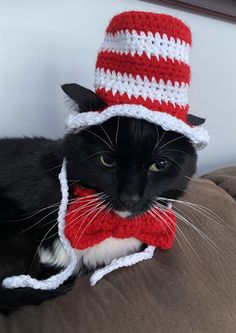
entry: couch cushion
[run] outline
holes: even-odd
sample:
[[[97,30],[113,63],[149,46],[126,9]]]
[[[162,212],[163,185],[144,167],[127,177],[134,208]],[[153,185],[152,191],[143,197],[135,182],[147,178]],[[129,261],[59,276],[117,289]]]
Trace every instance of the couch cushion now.
[[[185,202],[192,202],[202,207],[184,203],[175,204],[174,209],[190,222],[178,220],[179,231],[173,248],[168,251],[157,250],[153,259],[128,268],[123,268],[113,272],[104,278],[94,287],[90,287],[88,275],[82,277],[77,280],[73,289],[65,295],[43,303],[37,306],[26,306],[18,310],[8,317],[0,317],[0,333],[9,332],[13,333],[24,332],[58,333],[63,332],[75,333],[138,332],[154,333],[163,332],[197,332],[219,332],[230,333],[236,331],[236,297],[235,282],[236,262],[235,258],[236,248],[236,203],[226,191],[208,179],[195,179],[190,184],[185,195],[181,200]]]
[[[228,167],[226,168],[220,169],[213,172],[207,174],[202,177],[208,179],[209,179],[213,181],[214,183],[222,188],[227,192],[236,200],[236,167]]]

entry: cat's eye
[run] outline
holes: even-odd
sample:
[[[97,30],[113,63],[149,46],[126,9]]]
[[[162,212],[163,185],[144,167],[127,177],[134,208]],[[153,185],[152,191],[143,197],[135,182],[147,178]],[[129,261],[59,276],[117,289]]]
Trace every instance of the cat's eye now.
[[[164,170],[169,164],[170,163],[166,160],[162,159],[157,159],[155,163],[154,163],[149,167],[149,171],[154,172],[158,172]]]
[[[109,168],[111,168],[115,166],[115,160],[111,154],[100,154],[100,160],[103,165]]]

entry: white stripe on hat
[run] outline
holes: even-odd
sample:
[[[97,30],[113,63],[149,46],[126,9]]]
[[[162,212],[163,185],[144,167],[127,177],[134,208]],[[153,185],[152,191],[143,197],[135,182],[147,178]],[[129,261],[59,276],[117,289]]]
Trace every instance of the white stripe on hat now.
[[[166,34],[161,37],[159,33],[157,33],[154,35],[150,32],[147,33],[143,32],[138,33],[134,30],[132,30],[132,33],[127,30],[125,31],[118,31],[116,34],[106,33],[105,38],[99,51],[107,51],[119,53],[123,54],[124,53],[128,54],[129,52],[133,55],[136,53],[140,55],[146,53],[148,57],[153,55],[157,57],[169,58],[175,60],[181,61],[185,63],[189,64],[189,59],[190,45],[184,41],[177,38],[176,40],[172,37],[168,38]]]
[[[177,80],[173,86],[172,82],[169,79],[166,85],[163,80],[158,81],[158,83],[154,77],[151,81],[145,76],[143,81],[138,74],[135,79],[132,74],[127,75],[126,73],[123,75],[114,71],[106,70],[98,68],[95,73],[95,81],[94,85],[96,90],[103,88],[107,91],[111,90],[114,96],[117,92],[121,94],[127,93],[129,97],[133,96],[137,98],[140,96],[146,100],[148,96],[152,101],[157,100],[161,102],[170,102],[175,105],[176,104],[183,107],[187,105],[188,101],[188,93],[189,85],[182,82],[181,85]]]

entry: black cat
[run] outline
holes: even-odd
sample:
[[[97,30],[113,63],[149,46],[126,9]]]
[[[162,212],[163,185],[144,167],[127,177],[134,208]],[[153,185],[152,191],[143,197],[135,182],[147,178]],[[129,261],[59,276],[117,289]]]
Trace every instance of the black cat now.
[[[62,250],[58,239],[56,222],[61,196],[60,186],[58,178],[64,156],[66,157],[68,181],[70,190],[75,182],[82,186],[95,189],[99,192],[105,194],[102,200],[117,213],[124,217],[140,214],[149,209],[155,199],[159,196],[171,198],[179,197],[187,185],[189,179],[195,172],[197,155],[194,148],[188,139],[182,135],[172,131],[165,131],[159,126],[150,123],[144,120],[122,117],[113,117],[100,125],[92,126],[76,134],[69,134],[59,140],[51,140],[44,138],[4,138],[0,140],[0,283],[5,277],[22,274],[28,274],[39,279],[43,279],[60,270],[66,263],[65,255]],[[34,304],[63,293],[70,289],[73,277],[59,288],[53,291],[43,291],[24,288],[11,290],[0,287],[0,309],[6,312],[24,304]],[[104,257],[98,254],[99,259],[89,255],[85,258],[82,252],[78,254],[80,265],[80,272],[108,262],[115,257],[135,251],[143,245],[139,242],[133,243],[124,242],[117,253],[114,249],[113,243],[106,244],[108,256]],[[62,86],[65,92],[79,105],[79,113],[104,108],[104,102],[92,92],[75,84]]]

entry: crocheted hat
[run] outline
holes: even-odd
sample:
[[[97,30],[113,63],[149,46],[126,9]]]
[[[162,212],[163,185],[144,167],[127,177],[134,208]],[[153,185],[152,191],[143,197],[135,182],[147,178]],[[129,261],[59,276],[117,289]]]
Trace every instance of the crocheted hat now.
[[[197,149],[202,149],[207,145],[209,138],[207,131],[201,125],[204,120],[189,114],[188,93],[190,82],[190,75],[189,54],[192,41],[190,28],[180,20],[168,15],[145,12],[129,11],[115,16],[111,21],[106,31],[105,37],[97,57],[95,76],[95,86],[96,94],[106,103],[107,107],[101,111],[96,110],[69,116],[66,123],[68,131],[73,132],[88,126],[99,124],[115,116],[122,116],[148,120],[163,127],[163,129],[175,131],[188,137]]]

